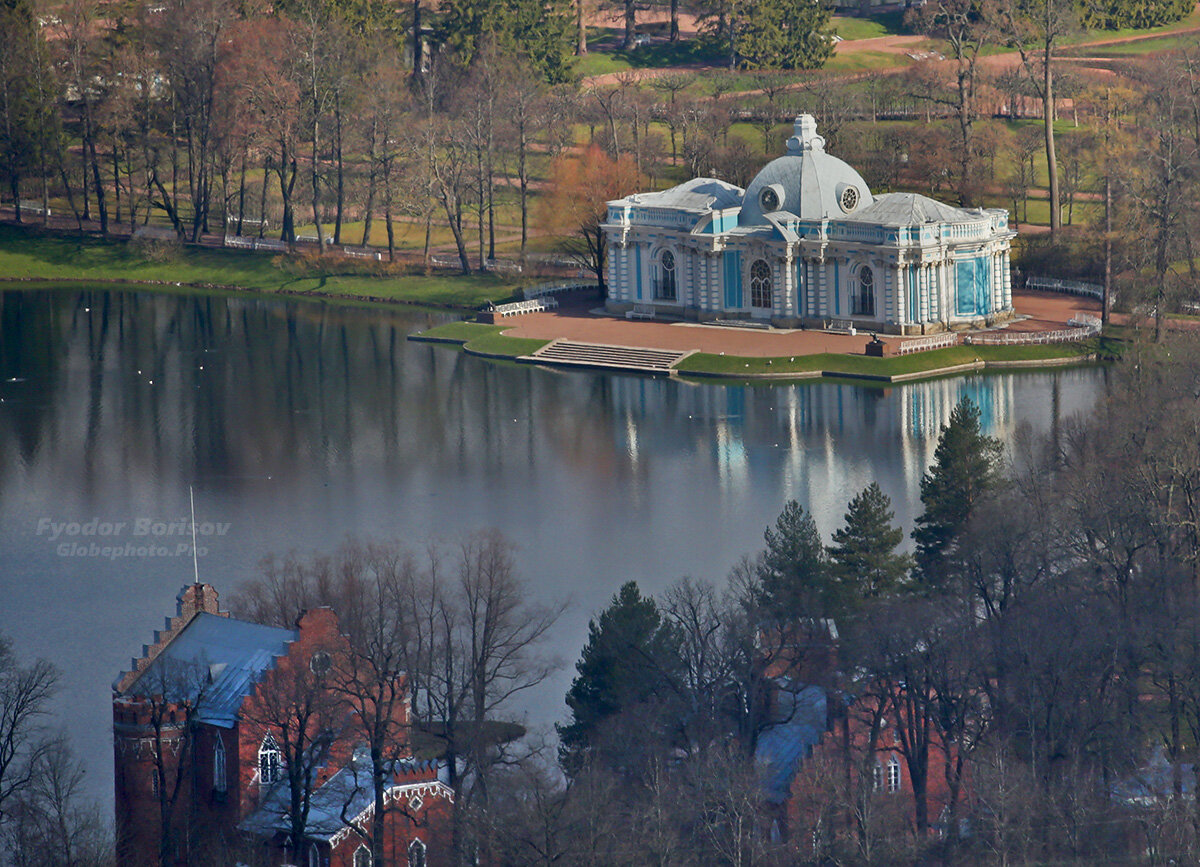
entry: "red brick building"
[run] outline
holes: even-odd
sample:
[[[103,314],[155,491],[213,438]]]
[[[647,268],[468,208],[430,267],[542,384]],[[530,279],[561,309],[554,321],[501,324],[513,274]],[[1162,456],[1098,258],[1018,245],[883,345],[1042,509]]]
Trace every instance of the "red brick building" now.
[[[176,614],[113,686],[116,831],[122,865],[251,865],[269,867],[300,862],[301,867],[371,867],[369,842],[375,819],[372,766],[351,710],[331,675],[350,648],[331,609],[318,609],[304,613],[293,630],[236,620],[220,610],[214,587],[195,583],[180,591]],[[437,762],[415,758],[401,733],[389,750],[384,789],[384,855],[387,864],[426,867],[449,864],[453,793],[440,777]],[[409,706],[406,700],[395,714],[395,732],[407,732]],[[303,841],[289,848],[298,827]],[[293,823],[293,811],[305,818]]]

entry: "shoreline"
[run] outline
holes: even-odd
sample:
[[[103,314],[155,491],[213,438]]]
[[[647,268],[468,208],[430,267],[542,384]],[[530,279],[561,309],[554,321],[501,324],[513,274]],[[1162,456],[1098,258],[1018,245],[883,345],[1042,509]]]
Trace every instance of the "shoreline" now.
[[[206,245],[185,245],[161,257],[146,255],[127,241],[91,236],[68,236],[49,230],[0,222],[0,286],[15,288],[95,286],[124,290],[215,292],[314,299],[334,303],[387,305],[395,310],[410,307],[448,311],[466,315],[488,303],[500,303],[518,295],[530,278],[515,279],[493,273],[428,272],[426,268],[409,265],[281,255]]]
[[[822,366],[807,370],[773,371],[749,370],[742,372],[682,369],[655,371],[581,364],[558,364],[530,356],[529,339],[504,337],[502,326],[479,326],[475,323],[459,322],[408,335],[407,340],[441,346],[455,346],[465,354],[484,359],[537,365],[562,370],[574,368],[672,378],[681,381],[770,382],[781,383],[836,379],[883,386],[989,371],[1002,372],[1100,364],[1111,359],[1097,351],[1070,353],[1039,358],[987,358],[911,371],[891,373],[841,369]],[[858,364],[878,362],[881,366],[889,360],[846,355]],[[768,360],[726,356],[721,359],[727,363],[763,362]],[[990,347],[993,353],[1003,353],[1016,347]],[[520,346],[514,345],[506,352],[503,341],[521,341]],[[473,327],[479,328],[476,335],[460,333]],[[552,341],[538,341],[542,346]]]
[[[412,299],[367,295],[355,295],[317,290],[266,289],[247,287],[234,284],[219,284],[187,281],[137,280],[118,278],[61,278],[0,276],[0,289],[41,289],[94,287],[100,289],[162,291],[180,290],[200,294],[225,293],[231,295],[248,295],[266,298],[278,297],[355,306],[389,305],[419,310],[473,315],[475,308],[471,306],[433,303]]]

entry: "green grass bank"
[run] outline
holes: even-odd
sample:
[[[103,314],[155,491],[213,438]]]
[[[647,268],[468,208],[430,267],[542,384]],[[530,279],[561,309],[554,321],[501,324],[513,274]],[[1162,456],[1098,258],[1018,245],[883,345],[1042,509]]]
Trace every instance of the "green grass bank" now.
[[[1122,341],[1109,337],[1098,337],[1077,343],[1017,346],[961,346],[904,356],[880,359],[857,355],[827,353],[804,356],[769,358],[727,356],[697,353],[683,360],[675,369],[679,375],[704,378],[778,380],[839,377],[891,382],[928,378],[987,368],[1020,368],[1082,363],[1119,357]],[[511,359],[530,354],[546,344],[547,340],[506,337],[501,333],[509,326],[454,321],[409,337],[415,340],[459,345],[472,354]]]
[[[90,284],[138,284],[148,286],[180,286],[339,300],[399,303],[463,310],[473,309],[489,301],[503,301],[519,291],[520,283],[496,275],[412,274],[376,263],[310,256],[273,255],[254,251],[170,245],[167,253],[151,257],[124,240],[107,240],[91,236],[64,235],[0,224],[0,281],[86,282]]]

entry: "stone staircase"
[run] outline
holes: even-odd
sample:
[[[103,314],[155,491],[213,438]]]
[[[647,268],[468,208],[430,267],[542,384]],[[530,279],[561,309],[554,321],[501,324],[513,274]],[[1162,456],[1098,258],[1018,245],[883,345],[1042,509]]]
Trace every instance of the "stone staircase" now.
[[[611,369],[670,375],[674,366],[696,350],[680,351],[577,342],[561,339],[552,342],[529,356],[524,356],[520,360],[533,363]]]

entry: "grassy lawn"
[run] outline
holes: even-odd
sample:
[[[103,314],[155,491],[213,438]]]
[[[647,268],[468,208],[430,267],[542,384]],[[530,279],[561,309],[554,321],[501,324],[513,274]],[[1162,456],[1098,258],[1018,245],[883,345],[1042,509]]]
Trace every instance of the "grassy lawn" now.
[[[911,65],[913,61],[905,55],[886,52],[865,50],[842,55],[831,56],[822,69],[826,73],[842,74],[853,72],[868,72],[888,68],[896,68]]]
[[[1082,358],[1092,354],[1112,355],[1116,350],[1112,341],[1098,339],[1069,344],[1000,347],[959,346],[900,357],[880,359],[848,354],[824,354],[769,359],[763,358],[744,358],[698,353],[687,358],[675,368],[681,373],[715,374],[735,378],[751,375],[826,372],[832,375],[896,376],[935,371],[980,360],[1018,362],[1065,358]]]
[[[1074,49],[1073,54],[1100,57],[1138,56],[1196,46],[1196,34],[1176,35],[1169,34],[1127,42],[1096,46],[1091,48],[1083,47]]]
[[[662,69],[683,66],[719,64],[721,57],[699,40],[684,40],[674,43],[656,40],[628,51],[618,48],[591,49],[588,54],[576,60],[575,71],[579,75],[588,76],[622,71],[629,69]]]
[[[804,356],[773,358],[751,358],[697,353],[683,360],[675,369],[682,374],[718,375],[734,379],[749,376],[825,373],[835,375],[888,377],[937,371],[981,360],[987,362],[1036,362],[1051,359],[1083,359],[1091,355],[1112,357],[1120,353],[1120,341],[1106,336],[1077,343],[1002,347],[992,346],[961,346],[900,357],[880,359],[856,355],[828,353]],[[512,358],[530,354],[546,344],[547,340],[505,337],[500,333],[508,327],[471,322],[455,322],[437,326],[421,333],[417,338],[462,343],[469,350]]]
[[[840,16],[833,16],[831,24],[834,31],[846,41],[876,38],[904,33],[902,20],[904,14],[898,11],[874,15],[867,18]]]
[[[514,358],[530,354],[551,341],[541,339],[506,337],[500,333],[510,326],[499,326],[467,321],[460,321],[440,325],[420,333],[416,338],[442,342],[457,342],[463,344],[466,349],[490,355],[510,357]]]
[[[1068,44],[1087,43],[1132,37],[1141,37],[1149,35],[1169,34],[1174,32],[1190,30],[1200,26],[1200,7],[1177,22],[1146,29],[1138,29],[1130,28],[1114,30],[1086,31],[1070,36],[1064,41]]]
[[[463,309],[512,297],[520,284],[496,275],[423,275],[386,273],[372,274],[373,263],[347,262],[339,259],[317,264],[310,260],[247,251],[184,247],[167,261],[154,261],[136,253],[127,243],[106,241],[93,237],[65,237],[0,225],[0,278],[29,280],[146,283],[169,283],[200,287],[228,287],[264,293],[282,293],[357,300],[377,299]]]

